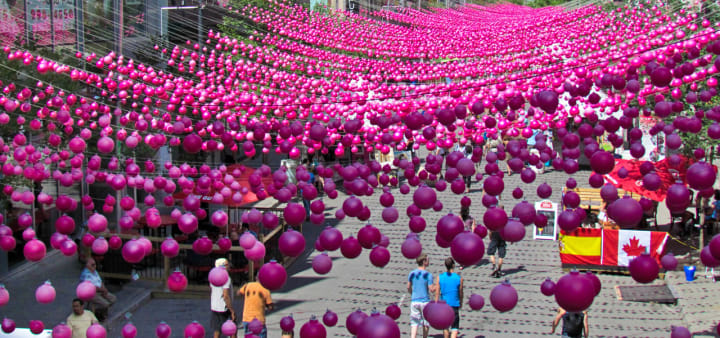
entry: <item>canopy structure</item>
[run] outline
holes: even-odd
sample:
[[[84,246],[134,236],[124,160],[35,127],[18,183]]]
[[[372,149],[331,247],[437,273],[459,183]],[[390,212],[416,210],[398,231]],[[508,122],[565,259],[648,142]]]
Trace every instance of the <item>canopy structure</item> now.
[[[258,169],[248,167],[238,164],[235,164],[227,166],[227,172],[230,173],[236,169],[240,169],[242,173],[236,180],[241,186],[241,191],[248,191],[242,195],[242,201],[237,201],[230,197],[225,198],[221,204],[230,207],[237,207],[258,201],[259,199],[256,194],[252,192],[251,185],[248,178]],[[210,187],[209,191],[203,193],[199,192],[197,186],[194,189],[193,194],[201,198],[201,201],[205,203],[213,203],[213,197],[217,191],[214,188]],[[182,200],[189,195],[182,191],[178,191],[172,195],[177,200]],[[265,186],[272,184],[272,177],[268,176],[261,177],[261,183]]]
[[[680,155],[681,161],[678,165],[672,165],[667,158],[654,163],[655,172],[661,179],[661,184],[658,190],[652,191],[645,189],[643,185],[643,175],[641,174],[640,167],[645,161],[633,160],[617,159],[613,171],[605,176],[608,181],[618,188],[636,193],[653,200],[660,202],[664,200],[669,187],[679,181],[686,185],[685,175],[689,165],[694,163],[689,159]],[[629,172],[625,178],[621,178],[618,173],[623,167]]]

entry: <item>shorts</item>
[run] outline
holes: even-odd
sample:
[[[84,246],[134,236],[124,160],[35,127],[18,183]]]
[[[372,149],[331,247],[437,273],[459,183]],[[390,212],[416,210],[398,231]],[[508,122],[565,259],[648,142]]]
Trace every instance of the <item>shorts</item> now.
[[[459,316],[460,307],[452,307],[452,308],[454,312],[454,320],[451,326],[451,330],[453,331],[457,331],[459,330],[459,326],[460,314]]]
[[[249,322],[242,322],[243,327],[245,336],[246,335],[248,335],[252,333],[248,328]],[[267,338],[267,329],[266,325],[263,325],[263,328],[261,332],[258,336],[258,337],[263,338]]]
[[[492,256],[493,254],[494,256],[497,249],[499,259],[500,258],[505,258],[506,254],[506,244],[502,242],[502,245],[498,245],[498,241],[490,241],[490,243],[487,250],[487,254]]]
[[[410,315],[410,319],[411,327],[421,326],[429,326],[429,322],[424,318],[423,312],[424,308],[429,302],[411,302]]]
[[[221,332],[221,327],[227,320],[231,318],[231,314],[229,310],[224,312],[219,312],[211,311],[211,319],[210,328],[211,328],[213,332]]]

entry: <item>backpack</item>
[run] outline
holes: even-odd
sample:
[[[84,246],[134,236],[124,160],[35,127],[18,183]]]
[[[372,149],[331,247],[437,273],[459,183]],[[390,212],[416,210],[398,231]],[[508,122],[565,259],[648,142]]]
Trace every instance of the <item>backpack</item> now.
[[[571,337],[580,337],[582,334],[584,318],[584,313],[576,313],[578,312],[573,313],[567,312],[563,317],[563,333],[564,333]]]

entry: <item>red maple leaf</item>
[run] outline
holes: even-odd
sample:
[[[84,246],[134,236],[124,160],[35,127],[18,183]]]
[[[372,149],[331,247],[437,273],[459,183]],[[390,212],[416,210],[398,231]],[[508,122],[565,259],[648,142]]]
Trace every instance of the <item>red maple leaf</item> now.
[[[629,241],[631,243],[627,244],[623,244],[623,251],[625,251],[629,257],[636,257],[641,255],[641,254],[645,252],[646,247],[641,245],[639,245],[639,241],[640,240],[635,237],[631,237]]]

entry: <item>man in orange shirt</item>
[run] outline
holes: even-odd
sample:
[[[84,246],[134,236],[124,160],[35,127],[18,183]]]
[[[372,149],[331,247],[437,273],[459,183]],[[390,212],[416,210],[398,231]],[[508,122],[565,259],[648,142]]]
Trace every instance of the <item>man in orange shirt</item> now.
[[[272,310],[273,306],[270,291],[264,287],[258,282],[251,282],[244,285],[237,291],[237,295],[244,298],[243,317],[242,315],[243,327],[246,335],[251,333],[247,325],[254,319],[257,318],[263,325],[263,330],[258,336],[262,338],[267,338],[267,329],[265,323],[265,310]]]

